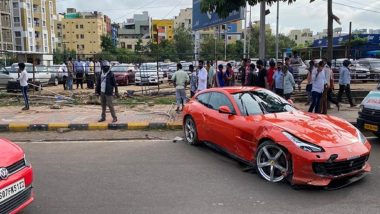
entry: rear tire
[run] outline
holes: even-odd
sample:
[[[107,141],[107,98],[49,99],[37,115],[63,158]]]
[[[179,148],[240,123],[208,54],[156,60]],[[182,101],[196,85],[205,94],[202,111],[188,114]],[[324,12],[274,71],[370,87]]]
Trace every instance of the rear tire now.
[[[59,85],[59,81],[58,77],[55,77],[54,82],[54,86],[58,86]]]
[[[198,145],[199,143],[199,142],[196,125],[192,117],[191,116],[187,116],[185,119],[183,126],[184,133],[186,142],[191,145]]]
[[[291,164],[290,157],[287,151],[278,145],[271,141],[266,141],[260,145],[257,151],[256,158],[256,168],[258,173],[261,177],[267,181],[274,183],[280,182],[288,179],[288,177],[291,173],[291,168],[292,168]]]

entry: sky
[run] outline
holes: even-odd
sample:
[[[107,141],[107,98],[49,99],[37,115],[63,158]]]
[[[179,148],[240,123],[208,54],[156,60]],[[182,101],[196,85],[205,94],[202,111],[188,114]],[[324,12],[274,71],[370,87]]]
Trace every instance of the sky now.
[[[57,6],[58,12],[65,12],[66,8],[73,7],[80,11],[86,12],[91,11],[99,11],[111,17],[112,22],[123,22],[128,18],[132,18],[134,13],[140,13],[143,11],[148,11],[150,16],[157,19],[172,18],[179,14],[180,8],[185,8],[192,7],[192,0],[90,0],[57,0]],[[279,26],[280,32],[286,34],[293,29],[297,29],[310,28],[314,33],[322,31],[327,28],[327,4],[326,0],[316,0],[312,3],[309,3],[309,0],[297,0],[295,4],[290,5],[280,2],[280,22]],[[349,32],[349,22],[352,21],[352,28],[355,29],[369,28],[374,29],[380,29],[380,0],[334,0],[333,11],[335,15],[339,17],[341,21],[341,25],[334,23],[334,27],[342,27],[344,32]],[[276,24],[276,5],[267,8],[272,12],[266,18],[266,23],[271,25],[273,30],[275,30]],[[259,6],[254,6],[251,13],[252,21],[259,20]]]

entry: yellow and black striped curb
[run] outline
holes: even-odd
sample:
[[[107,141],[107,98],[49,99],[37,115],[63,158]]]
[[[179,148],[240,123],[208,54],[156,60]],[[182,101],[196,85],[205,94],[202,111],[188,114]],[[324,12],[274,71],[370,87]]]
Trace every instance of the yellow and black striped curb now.
[[[166,123],[160,122],[154,122],[150,123],[146,122],[133,122],[129,123],[115,123],[110,124],[106,123],[92,123],[80,124],[58,123],[38,124],[18,123],[0,124],[0,132],[18,132],[39,131],[55,131],[60,129],[79,130],[140,130],[163,129],[182,129],[182,122],[170,122]]]

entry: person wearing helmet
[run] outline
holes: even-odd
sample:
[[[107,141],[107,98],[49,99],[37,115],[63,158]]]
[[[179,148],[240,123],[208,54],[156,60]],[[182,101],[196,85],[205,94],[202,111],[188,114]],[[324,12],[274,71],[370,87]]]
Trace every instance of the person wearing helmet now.
[[[342,100],[343,91],[344,92],[345,92],[351,107],[353,107],[355,106],[352,99],[351,95],[350,84],[351,80],[350,71],[348,67],[351,63],[349,60],[345,60],[343,61],[343,65],[340,69],[339,74],[339,87],[338,98],[338,102],[339,104]]]
[[[107,60],[102,63],[102,69],[103,71],[100,77],[97,81],[96,88],[96,92],[99,96],[100,94],[101,101],[102,111],[100,120],[97,122],[104,122],[106,119],[106,107],[108,106],[112,115],[113,119],[112,123],[118,122],[117,121],[117,119],[112,100],[113,93],[115,90],[115,94],[118,98],[118,89],[115,78],[113,73],[110,69],[110,64]]]

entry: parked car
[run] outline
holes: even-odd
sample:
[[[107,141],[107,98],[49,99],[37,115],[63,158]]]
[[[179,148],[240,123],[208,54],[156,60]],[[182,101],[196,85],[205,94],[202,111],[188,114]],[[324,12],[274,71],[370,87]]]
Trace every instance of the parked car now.
[[[356,128],[345,120],[335,117],[316,114],[301,111],[279,96],[268,90],[254,87],[245,88],[239,87],[210,88],[199,93],[186,104],[183,111],[183,123],[185,140],[188,144],[195,145],[203,142],[225,152],[236,159],[256,169],[257,173],[266,181],[274,182],[288,181],[294,185],[328,186],[333,180],[342,180],[359,179],[363,177],[363,173],[370,172],[371,168],[368,161],[371,150],[371,145],[362,133]]]
[[[136,72],[135,75],[135,82],[137,85],[144,84],[154,84],[163,83],[164,77],[163,70],[162,72],[161,68],[157,67],[157,63],[143,63]]]
[[[378,81],[380,80],[380,59],[374,58],[365,58],[357,60],[357,63],[362,66],[369,69],[370,73],[370,79]]]
[[[0,71],[0,88],[6,88],[8,84],[9,81],[18,81],[15,78],[11,77],[9,71],[4,68],[1,68]]]
[[[360,108],[359,112],[359,116],[357,120],[357,126],[361,129],[362,129],[373,132],[375,134],[379,137],[380,137],[380,85],[379,83],[376,90],[371,91],[365,98],[362,102]]]
[[[135,70],[134,65],[128,64],[120,64],[111,68],[111,70],[114,74],[117,84],[120,85],[126,86],[130,84],[135,82]]]
[[[35,66],[35,71],[33,71],[33,65],[30,63],[25,63],[26,67],[25,68],[28,74],[28,81],[32,83],[34,78],[34,84],[32,85],[36,85],[36,90],[38,86],[45,86],[49,84],[49,80],[51,79],[51,73],[49,73],[46,67],[47,66]],[[16,80],[19,76],[18,69],[18,65],[19,64],[15,63],[10,67],[9,73],[11,78],[13,79],[9,81],[7,86],[7,90],[10,91],[19,90],[19,84]]]
[[[63,79],[63,75],[60,71],[59,73],[59,67],[60,69],[61,65],[51,65],[46,67],[48,72],[51,74],[51,78],[49,80],[49,84],[56,86],[60,84],[58,83],[62,83]]]
[[[177,64],[172,64],[170,65],[169,66],[168,71],[167,76],[168,74],[168,80],[170,83],[173,75],[177,70]],[[188,68],[187,69],[188,71]]]
[[[27,206],[34,200],[34,195],[32,190],[33,174],[33,170],[31,165],[26,159],[23,150],[19,146],[12,142],[8,140],[4,139],[0,139],[0,213],[18,213]]]
[[[352,61],[351,65],[349,66],[351,78],[353,80],[357,80],[357,79],[365,81],[370,78],[370,72],[368,68],[362,66],[356,61]],[[337,80],[339,79],[339,73],[340,69],[343,65],[343,62],[349,59],[342,58],[344,59],[337,59],[332,61],[332,68],[334,75],[334,79]]]

